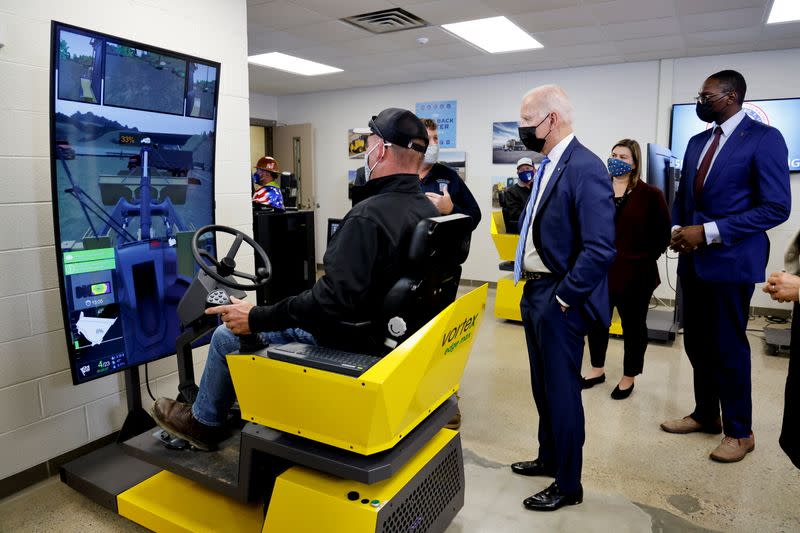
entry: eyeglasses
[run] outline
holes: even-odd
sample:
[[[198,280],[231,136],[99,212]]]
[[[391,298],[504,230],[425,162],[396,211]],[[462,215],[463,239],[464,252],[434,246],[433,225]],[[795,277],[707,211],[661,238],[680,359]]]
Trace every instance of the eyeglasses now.
[[[711,94],[707,95],[699,94],[693,98],[696,103],[703,105],[710,102],[714,102],[720,100],[721,98],[731,93],[728,92],[720,94]],[[709,99],[715,96],[720,96],[714,100]]]

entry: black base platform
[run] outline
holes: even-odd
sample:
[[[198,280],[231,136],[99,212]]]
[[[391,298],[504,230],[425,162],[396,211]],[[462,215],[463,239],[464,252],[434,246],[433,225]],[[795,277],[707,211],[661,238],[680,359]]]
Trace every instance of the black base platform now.
[[[391,450],[368,456],[361,455],[251,423],[221,443],[217,452],[204,452],[191,449],[181,450],[169,449],[156,437],[158,430],[150,430],[127,441],[121,446],[136,459],[153,465],[204,485],[217,492],[243,502],[250,501],[256,496],[270,492],[276,477],[291,465],[297,464],[340,477],[370,484],[390,478],[428,442],[457,413],[457,399],[453,396],[440,406]]]
[[[117,513],[117,496],[123,492],[160,472],[162,468],[140,460],[126,453],[120,444],[113,443],[104,447],[89,453],[62,466],[60,470],[60,478],[64,483],[98,503]]]

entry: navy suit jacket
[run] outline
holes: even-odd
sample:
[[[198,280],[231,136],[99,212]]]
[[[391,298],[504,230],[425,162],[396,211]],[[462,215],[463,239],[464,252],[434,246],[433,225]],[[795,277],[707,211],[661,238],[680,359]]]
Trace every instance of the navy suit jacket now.
[[[610,322],[607,274],[615,256],[615,234],[613,192],[607,169],[598,157],[573,138],[559,160],[544,191],[540,191],[541,199],[531,227],[533,242],[545,266],[561,280],[554,293],[572,308],[585,310],[590,319],[599,321],[608,326]],[[525,214],[523,210],[518,225],[522,227]]]
[[[673,204],[672,221],[674,225],[685,226],[716,222],[723,243],[704,246],[689,254],[681,254],[677,273],[685,275],[688,261],[693,261],[697,276],[705,281],[743,283],[756,283],[764,281],[770,246],[766,231],[788,219],[791,205],[787,147],[780,131],[745,116],[717,155],[707,177],[699,199],[695,198],[694,183],[701,152],[712,134],[711,128],[691,138],[686,149],[680,183]]]

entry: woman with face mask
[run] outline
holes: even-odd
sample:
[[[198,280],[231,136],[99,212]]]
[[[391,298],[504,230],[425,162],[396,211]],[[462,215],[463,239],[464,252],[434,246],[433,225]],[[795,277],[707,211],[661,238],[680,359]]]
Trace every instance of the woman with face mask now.
[[[646,320],[651,297],[660,280],[656,261],[666,249],[670,239],[670,216],[663,193],[658,189],[640,180],[641,153],[639,145],[635,140],[622,139],[613,146],[608,163],[608,168],[614,191],[616,236],[615,241],[617,253],[608,275],[611,307],[616,307],[621,319],[624,337],[624,369],[622,378],[611,394],[611,398],[620,400],[629,397],[633,390],[636,376],[642,372],[645,352],[648,340]],[[605,381],[604,363],[608,344],[608,329],[600,323],[591,328],[588,337],[592,368],[582,381],[583,388],[587,389]]]

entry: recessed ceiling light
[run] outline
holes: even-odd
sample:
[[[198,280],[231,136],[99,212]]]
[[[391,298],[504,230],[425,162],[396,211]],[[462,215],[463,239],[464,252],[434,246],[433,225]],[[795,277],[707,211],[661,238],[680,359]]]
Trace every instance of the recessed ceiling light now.
[[[269,67],[301,75],[310,76],[342,72],[342,69],[303,59],[278,52],[272,52],[248,57],[248,62],[256,65]]]
[[[800,21],[800,4],[795,0],[774,0],[767,22],[768,24],[785,22]]]
[[[504,16],[488,18],[442,25],[444,29],[491,53],[507,52],[542,48],[542,44]]]

